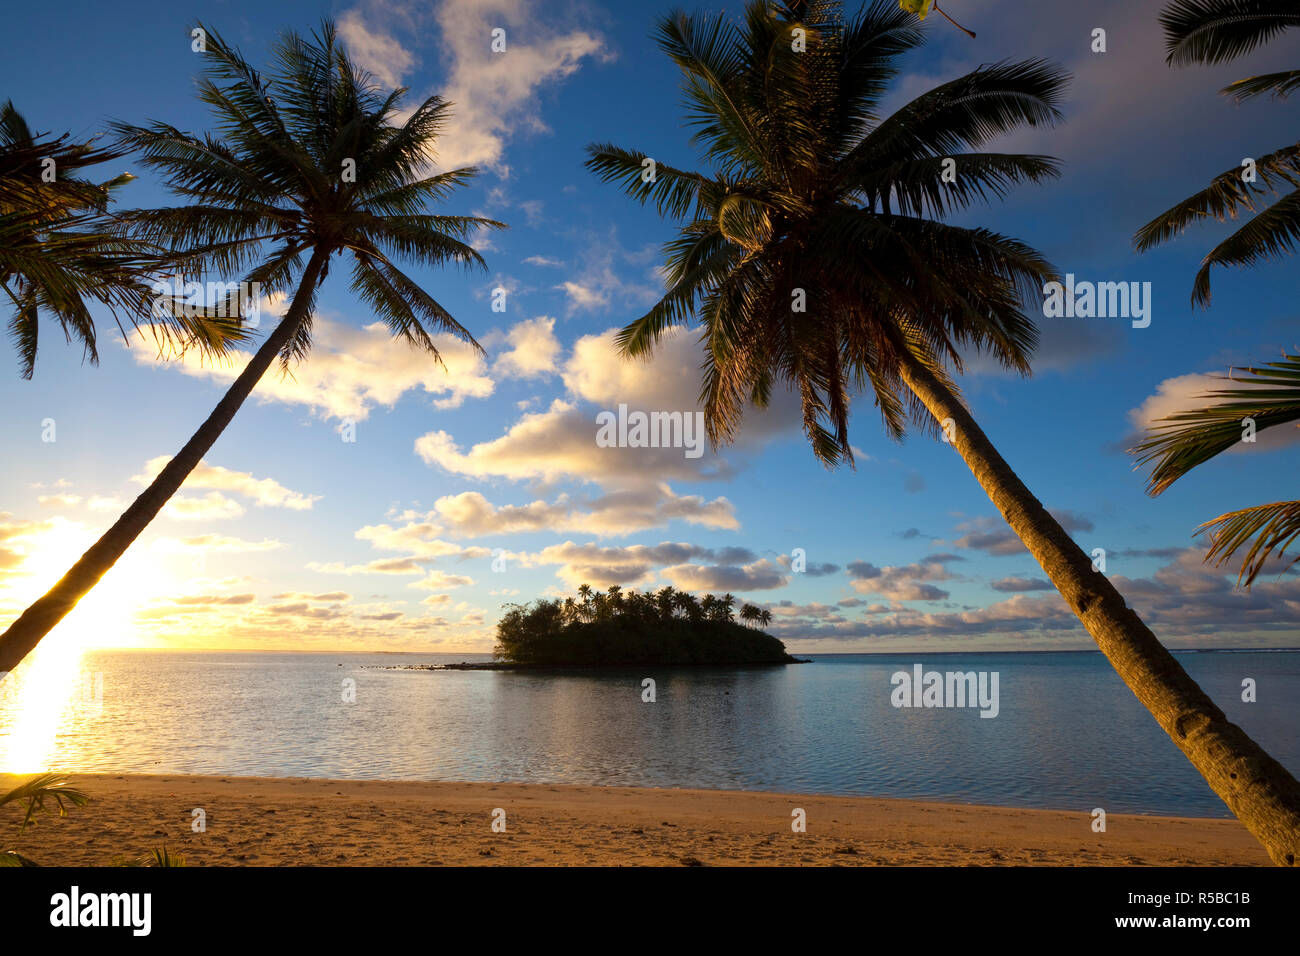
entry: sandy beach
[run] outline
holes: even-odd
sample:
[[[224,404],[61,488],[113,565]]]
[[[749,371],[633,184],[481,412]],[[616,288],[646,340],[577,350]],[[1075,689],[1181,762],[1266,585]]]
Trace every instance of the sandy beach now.
[[[184,855],[191,865],[413,865],[748,865],[771,866],[878,865],[1269,865],[1265,852],[1237,821],[1110,814],[1106,833],[1093,833],[1089,813],[976,806],[902,800],[719,791],[552,785],[82,774],[71,777],[93,800],[62,819],[50,813],[18,838],[19,810],[13,805],[0,812],[2,841],[45,865],[110,865],[123,858],[140,858],[159,845]],[[806,812],[806,833],[792,832],[792,812],[798,807]],[[505,832],[493,832],[493,811],[505,810]],[[192,830],[195,808],[204,810],[205,833]],[[22,778],[0,775],[0,787],[10,788]]]

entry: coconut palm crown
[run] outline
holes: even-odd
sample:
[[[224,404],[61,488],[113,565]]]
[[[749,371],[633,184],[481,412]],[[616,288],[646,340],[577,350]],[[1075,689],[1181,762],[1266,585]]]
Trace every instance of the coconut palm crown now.
[[[428,267],[449,263],[483,267],[479,253],[466,241],[472,231],[503,225],[480,217],[430,214],[424,209],[469,182],[473,168],[431,171],[432,149],[450,106],[437,96],[424,100],[400,123],[403,88],[386,92],[352,63],[328,20],[310,39],[288,32],[274,45],[274,67],[264,78],[215,32],[200,25],[206,70],[197,83],[199,98],[211,108],[216,131],[199,136],[158,121],[147,126],[114,123],[120,145],[140,152],[144,165],[157,172],[185,202],[175,207],[131,210],[119,214],[126,235],[165,248],[168,262],[199,281],[243,278],[217,300],[197,306],[170,303],[178,311],[235,316],[242,331],[250,297],[291,292],[289,308],[231,385],[208,419],[139,497],[53,588],[28,608],[0,637],[0,672],[11,671],[127,551],[213,445],[276,358],[286,370],[309,355],[315,297],[333,262],[349,255],[351,287],[398,338],[440,360],[436,334],[446,333],[479,348],[468,331],[393,261],[404,258]]]
[[[960,370],[969,351],[987,351],[1005,366],[1027,373],[1038,330],[1022,309],[1021,294],[1037,291],[1053,271],[1028,245],[985,229],[952,225],[943,218],[987,197],[1002,197],[1012,186],[1058,176],[1057,162],[1049,157],[980,151],[989,140],[1012,129],[1054,123],[1067,77],[1041,60],[990,65],[941,85],[884,118],[879,109],[897,71],[897,58],[922,43],[922,32],[907,14],[881,1],[842,25],[832,4],[790,4],[778,15],[762,4],[749,5],[742,25],[674,13],[659,24],[657,42],[682,70],[688,121],[709,168],[701,173],[672,167],[646,152],[602,144],[589,147],[588,167],[638,200],[682,221],[679,235],[665,246],[668,292],[648,313],[622,331],[617,342],[629,356],[646,356],[665,331],[698,316],[706,345],[706,375],[702,391],[710,437],[716,444],[734,438],[747,404],[766,405],[777,383],[793,388],[801,400],[804,428],[816,455],[827,464],[853,460],[848,435],[850,394],[868,385],[891,435],[902,436],[909,422],[927,430],[937,424],[899,379],[899,357],[912,356],[955,390],[945,366]]]

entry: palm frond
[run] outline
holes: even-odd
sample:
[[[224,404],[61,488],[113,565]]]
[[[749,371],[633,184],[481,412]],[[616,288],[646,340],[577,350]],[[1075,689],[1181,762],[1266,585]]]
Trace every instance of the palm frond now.
[[[165,847],[151,849],[149,858],[153,867],[183,867],[187,866],[185,857],[170,851]]]
[[[14,850],[0,851],[0,868],[15,867],[39,867],[40,864]]]
[[[25,801],[26,805],[23,819],[20,825],[20,833],[36,822],[37,815],[47,809],[47,800],[57,804],[59,817],[66,816],[68,806],[84,806],[89,800],[89,796],[79,789],[72,786],[66,776],[53,772],[45,772],[33,777],[5,793],[0,794],[0,806],[13,802]]]
[[[1286,253],[1293,252],[1300,241],[1300,189],[1286,195],[1256,215],[1215,247],[1205,256],[1194,280],[1192,298],[1193,302],[1204,305],[1210,302],[1210,271],[1214,266],[1235,265],[1248,265],[1279,257]]]
[[[1241,548],[1246,548],[1238,578],[1238,584],[1249,588],[1273,556],[1281,560],[1300,535],[1300,501],[1282,501],[1226,513],[1198,527],[1197,533],[1209,533],[1212,543],[1205,560],[1219,566],[1226,564]],[[1290,565],[1300,561],[1300,556],[1291,557]]]
[[[710,18],[691,16],[678,10],[659,21],[656,36],[657,44],[682,70],[682,85],[687,107],[687,125],[694,129],[693,141],[704,147],[707,158],[727,170],[743,167],[753,170],[763,169],[767,159],[758,116],[745,104],[737,89],[742,63],[739,31],[723,13]]]
[[[846,170],[844,186],[853,189],[867,206],[884,209],[892,200],[894,208],[903,215],[942,218],[976,203],[1004,198],[1015,186],[1024,183],[1040,183],[1060,176],[1060,163],[1051,157],[1034,155],[980,153],[964,153],[949,157],[933,156],[903,160],[883,166],[860,166]],[[944,181],[944,171],[953,169],[953,182]]]
[[[610,144],[592,144],[587,147],[588,157],[584,165],[604,182],[621,184],[627,194],[642,204],[653,202],[659,214],[680,218],[699,215],[707,204],[711,193],[721,192],[720,184],[688,171],[683,171],[657,161],[639,151],[625,150]],[[648,159],[654,163],[653,167],[646,165]]]
[[[1161,13],[1159,21],[1164,29],[1168,64],[1175,65],[1198,63],[1213,65],[1247,54],[1289,28],[1300,26],[1300,11],[1293,4],[1274,0],[1172,0]]]
[[[1300,88],[1300,70],[1288,70],[1257,76],[1244,78],[1230,84],[1221,91],[1224,95],[1232,97],[1236,103],[1241,103],[1253,98],[1266,95],[1278,100],[1287,98],[1295,89]]]
[[[1287,355],[1282,360],[1259,367],[1234,368],[1221,380],[1247,386],[1243,388],[1220,389],[1207,392],[1202,405],[1166,416],[1148,427],[1146,437],[1132,450],[1140,465],[1156,463],[1148,479],[1148,493],[1158,495],[1193,468],[1236,446],[1242,439],[1247,418],[1252,420],[1256,431],[1300,422],[1300,355]]]
[[[1070,78],[1068,73],[1044,59],[1006,61],[982,67],[921,94],[871,131],[854,149],[846,164],[852,166],[949,156],[979,149],[994,138],[1024,127],[1052,126],[1061,120],[1060,106]]]
[[[1250,183],[1243,178],[1244,168],[1239,165],[1217,175],[1206,188],[1179,203],[1145,225],[1135,235],[1135,247],[1142,253],[1180,234],[1192,224],[1211,219],[1221,222],[1235,218],[1244,211],[1254,213],[1264,206],[1263,197],[1300,187],[1300,143],[1282,148],[1255,159],[1256,182]]]

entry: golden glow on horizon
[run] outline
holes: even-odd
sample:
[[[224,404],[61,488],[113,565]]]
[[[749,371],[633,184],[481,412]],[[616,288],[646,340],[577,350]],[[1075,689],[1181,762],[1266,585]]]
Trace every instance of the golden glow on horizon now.
[[[93,649],[147,647],[159,644],[140,634],[134,620],[136,611],[160,593],[170,590],[171,577],[157,556],[138,546],[119,561],[77,606],[0,685],[0,772],[29,773],[51,769],[61,727],[71,720],[92,719],[96,711],[95,693],[102,688],[102,679],[84,671],[85,652]],[[0,592],[6,605],[24,607],[43,593],[65,573],[95,539],[96,532],[76,523],[58,520],[29,542],[27,557],[17,572],[0,577]]]

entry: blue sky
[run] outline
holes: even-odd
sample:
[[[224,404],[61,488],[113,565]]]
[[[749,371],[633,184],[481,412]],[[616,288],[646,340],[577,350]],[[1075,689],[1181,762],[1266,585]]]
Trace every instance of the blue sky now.
[[[111,119],[161,119],[195,132],[209,127],[194,92],[189,26],[202,19],[259,64],[277,32],[335,17],[353,54],[382,81],[457,103],[438,161],[483,171],[445,210],[501,218],[512,228],[483,238],[488,274],[413,269],[413,273],[487,348],[486,360],[449,345],[446,372],[379,332],[338,271],[320,293],[316,350],[291,382],[266,379],[180,495],[106,581],[78,613],[98,644],[275,649],[487,650],[500,604],[591,584],[729,591],[775,612],[774,631],[796,651],[1082,648],[1092,644],[949,446],[918,437],[889,442],[868,399],[853,409],[858,468],[829,472],[812,459],[786,397],[747,421],[738,445],[689,461],[677,450],[595,449],[596,413],[623,403],[647,409],[693,410],[699,353],[689,333],[669,340],[653,364],[622,364],[609,348],[611,331],[643,313],[659,291],[659,247],[673,229],[582,169],[586,143],[609,140],[683,166],[699,166],[681,119],[676,70],[649,38],[660,9],[652,5],[449,0],[420,4],[366,3],[195,3],[163,11],[147,3],[60,5],[56,41],[50,8],[28,6],[8,13],[10,36],[31,37],[0,62],[1,88],[37,130],[93,135]],[[1193,311],[1188,298],[1199,259],[1226,230],[1213,223],[1140,257],[1130,243],[1135,229],[1227,168],[1292,141],[1294,103],[1234,106],[1216,92],[1230,80],[1295,61],[1294,37],[1222,69],[1165,67],[1154,2],[951,2],[951,13],[979,34],[975,41],[931,17],[928,45],[908,60],[889,106],[982,64],[1007,58],[1050,57],[1074,73],[1065,123],[994,147],[1052,154],[1065,162],[1064,177],[960,217],[1027,240],[1080,280],[1151,282],[1152,324],[1137,330],[1124,319],[1044,319],[1035,377],[1021,381],[973,360],[961,384],[977,418],[1019,475],[1086,549],[1105,548],[1109,576],[1170,646],[1294,646],[1300,576],[1276,569],[1247,592],[1202,564],[1194,526],[1227,510],[1294,496],[1295,445],[1269,435],[1202,468],[1153,501],[1125,449],[1142,416],[1175,410],[1231,364],[1268,361],[1296,344],[1291,262],[1214,275],[1212,308]],[[147,344],[125,345],[105,314],[97,369],[47,325],[33,382],[0,374],[0,439],[8,451],[0,479],[0,620],[43,591],[141,489],[151,463],[176,451],[217,401],[234,371],[160,359]],[[141,175],[122,195],[128,206],[170,202],[163,187],[129,158],[118,164]],[[506,28],[507,52],[492,54],[490,30]],[[792,549],[805,549],[809,572],[789,570]],[[507,289],[505,313],[492,311],[491,289]],[[1096,27],[1106,29],[1107,52],[1090,51]],[[41,441],[44,420],[55,421],[56,441]],[[739,12],[737,3],[687,6]]]

